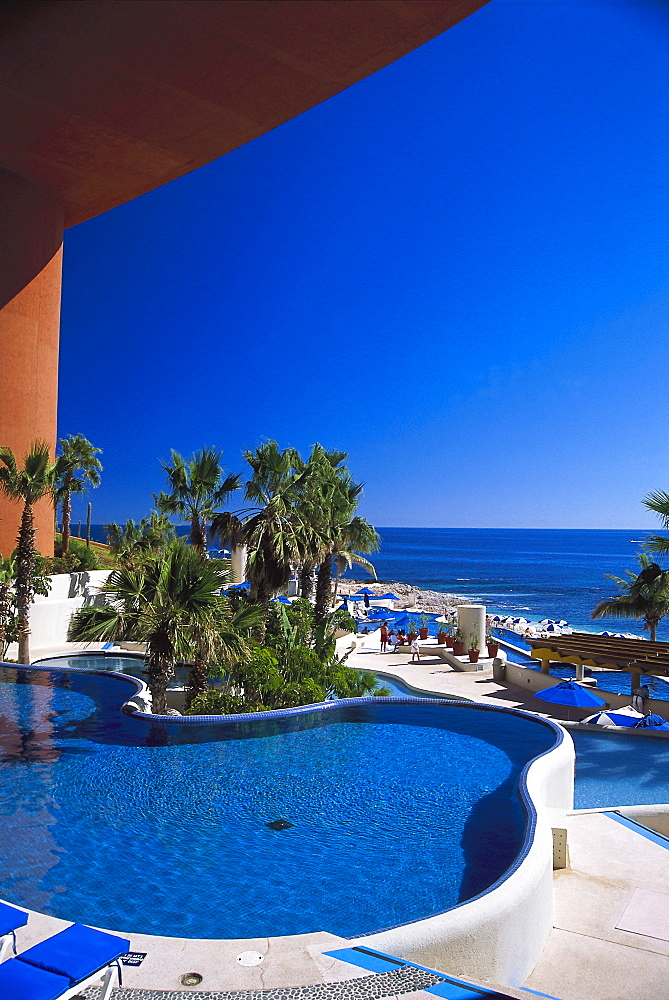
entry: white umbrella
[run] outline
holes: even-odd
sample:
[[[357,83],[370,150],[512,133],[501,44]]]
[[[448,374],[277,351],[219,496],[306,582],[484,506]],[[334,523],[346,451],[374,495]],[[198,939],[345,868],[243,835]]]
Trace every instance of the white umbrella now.
[[[584,723],[595,724],[605,726],[614,726],[630,728],[635,725],[638,720],[644,716],[630,706],[625,706],[619,709],[611,709],[607,711],[599,712],[583,720]]]

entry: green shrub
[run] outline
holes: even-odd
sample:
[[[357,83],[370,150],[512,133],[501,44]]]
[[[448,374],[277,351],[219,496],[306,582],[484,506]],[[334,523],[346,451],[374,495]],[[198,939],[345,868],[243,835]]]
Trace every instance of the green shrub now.
[[[68,554],[63,555],[56,547],[56,556],[48,561],[48,571],[50,575],[62,573],[71,573],[98,569],[98,559],[95,550],[86,546],[85,542],[70,538]]]

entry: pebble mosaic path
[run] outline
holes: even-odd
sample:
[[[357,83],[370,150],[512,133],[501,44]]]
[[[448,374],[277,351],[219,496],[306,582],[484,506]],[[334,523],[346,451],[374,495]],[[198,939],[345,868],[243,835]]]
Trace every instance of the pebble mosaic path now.
[[[412,966],[403,966],[388,972],[375,974],[342,982],[287,988],[270,989],[258,991],[230,991],[226,992],[195,990],[172,991],[131,988],[113,988],[109,1000],[379,1000],[421,990],[445,981],[441,977]],[[97,1000],[101,992],[101,987],[89,987],[80,995],[87,1000]]]

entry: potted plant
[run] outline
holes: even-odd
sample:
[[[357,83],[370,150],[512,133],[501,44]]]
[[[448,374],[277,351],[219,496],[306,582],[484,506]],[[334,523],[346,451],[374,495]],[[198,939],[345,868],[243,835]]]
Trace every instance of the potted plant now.
[[[469,637],[469,647],[468,651],[469,661],[472,663],[477,663],[480,655],[480,650],[478,647],[478,633],[472,632]]]
[[[444,645],[448,643],[448,626],[443,623],[439,623],[438,628],[437,637],[437,641],[438,645]]]
[[[418,637],[418,626],[415,618],[409,618],[408,627],[408,632],[407,637],[409,642],[411,642]]]
[[[486,633],[486,642],[488,657],[493,658],[497,657],[499,649],[499,639],[491,632]]]
[[[428,625],[429,619],[427,615],[423,614],[419,618],[420,624],[419,633],[421,640],[427,640],[429,633]]]
[[[453,638],[453,653],[458,656],[464,654],[464,633],[458,626],[455,630]]]
[[[446,625],[446,644],[448,648],[453,648],[454,639],[453,636],[455,628],[454,624],[451,622]]]

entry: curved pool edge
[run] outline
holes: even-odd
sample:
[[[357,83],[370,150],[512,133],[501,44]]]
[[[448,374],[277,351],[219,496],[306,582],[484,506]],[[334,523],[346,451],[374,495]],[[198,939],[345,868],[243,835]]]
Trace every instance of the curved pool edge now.
[[[562,729],[563,737],[553,747],[527,765],[521,780],[521,791],[527,808],[535,817],[533,829],[529,830],[524,851],[516,864],[500,880],[479,896],[443,913],[388,930],[355,938],[351,946],[366,946],[427,966],[447,968],[454,974],[514,986],[523,983],[536,964],[553,928],[553,827],[566,828],[566,814],[573,809],[574,745],[568,734]],[[517,709],[513,714],[530,715]],[[512,710],[496,708],[492,710],[508,712]]]
[[[514,986],[524,982],[536,963],[553,927],[552,861],[553,857],[552,827],[566,825],[566,812],[573,810],[575,746],[566,730],[555,722],[524,711],[463,700],[399,697],[382,699],[385,703],[441,705],[522,717],[533,724],[549,728],[555,735],[554,745],[526,764],[519,778],[519,793],[528,823],[523,844],[513,864],[492,886],[477,896],[442,913],[374,933],[348,939],[349,944],[367,946],[428,966],[446,968],[452,973]],[[344,706],[369,706],[370,698],[345,699],[259,713],[224,716],[163,716],[141,711],[133,701],[146,685],[135,677],[118,672],[84,668],[81,672],[113,678],[134,688],[134,694],[124,701],[121,711],[146,724],[182,726],[260,722],[316,712],[332,711]],[[1,663],[8,669],[66,672],[72,668]],[[265,939],[269,942],[305,938],[303,934]],[[192,942],[230,939],[193,939]],[[45,920],[60,920],[43,914]],[[136,935],[110,928],[112,932]],[[311,933],[330,932],[326,928]]]

